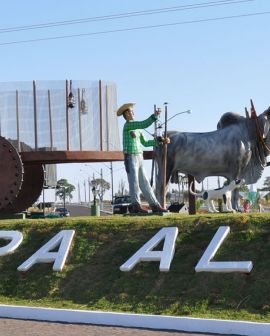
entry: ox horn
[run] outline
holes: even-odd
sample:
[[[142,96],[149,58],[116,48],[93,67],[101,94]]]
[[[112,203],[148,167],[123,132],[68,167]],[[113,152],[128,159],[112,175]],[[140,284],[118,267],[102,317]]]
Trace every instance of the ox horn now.
[[[255,109],[252,99],[250,99],[251,107],[251,118],[253,119],[257,118],[256,110]]]

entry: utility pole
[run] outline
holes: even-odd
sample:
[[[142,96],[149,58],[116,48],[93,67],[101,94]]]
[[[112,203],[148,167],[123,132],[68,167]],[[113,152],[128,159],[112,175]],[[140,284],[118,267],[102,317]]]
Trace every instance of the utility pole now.
[[[80,184],[78,181],[78,203],[80,204],[81,203],[81,199],[80,188]]]
[[[166,172],[167,164],[167,145],[165,142],[163,145],[163,179],[162,184],[163,182],[162,189],[162,196],[161,205],[164,209],[166,206],[166,178],[167,170]],[[164,137],[166,140],[167,136],[167,121],[168,117],[167,104],[169,104],[165,102],[164,104],[165,106],[165,121],[164,126],[165,124],[164,131]]]
[[[150,183],[151,187],[153,187],[154,179],[155,162],[155,155],[153,155],[152,161],[151,176]],[[157,120],[155,120],[154,125],[154,139],[158,138],[157,137]],[[154,114],[157,110],[156,105],[154,105]]]
[[[89,198],[89,207],[91,204],[91,183],[89,175],[88,178],[88,188],[89,196],[88,194]]]
[[[84,179],[84,192],[85,200],[85,204],[87,202],[86,193],[86,182]]]
[[[113,201],[114,193],[114,189],[113,182],[114,184],[113,175],[113,167],[112,160],[110,165],[111,175],[111,182],[112,196],[112,203]]]

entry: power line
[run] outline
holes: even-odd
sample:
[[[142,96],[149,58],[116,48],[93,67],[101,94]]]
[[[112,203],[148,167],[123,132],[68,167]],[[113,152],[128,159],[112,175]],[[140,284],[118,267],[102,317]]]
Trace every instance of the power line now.
[[[172,12],[212,7],[244,3],[256,1],[257,0],[222,0],[218,1],[213,1],[194,4],[162,8],[149,10],[140,11],[123,13],[103,16],[74,19],[72,20],[59,21],[29,25],[12,27],[4,28],[0,28],[0,34],[16,32],[28,30],[32,30],[48,28],[71,25],[80,24],[90,22],[113,20],[127,18],[131,17],[151,15]]]
[[[0,46],[16,44],[30,43],[35,42],[64,39],[71,38],[89,36],[99,35],[113,33],[133,31],[140,30],[158,28],[168,27],[180,25],[199,23],[209,22],[239,18],[242,18],[263,15],[270,14],[270,11],[264,11],[266,12],[261,12],[244,14],[228,16],[219,17],[203,19],[170,23],[161,24],[157,25],[141,26],[136,27],[119,29],[102,31],[76,34],[42,38],[23,40],[6,42],[0,43]]]

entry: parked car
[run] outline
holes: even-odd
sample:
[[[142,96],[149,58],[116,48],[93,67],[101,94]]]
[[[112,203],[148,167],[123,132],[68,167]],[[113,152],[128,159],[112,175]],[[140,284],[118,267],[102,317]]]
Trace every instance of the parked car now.
[[[57,213],[61,216],[59,217],[68,217],[70,216],[70,212],[65,208],[63,207],[59,207],[61,208],[57,208],[55,209],[55,213]]]
[[[131,203],[131,197],[127,195],[123,196],[119,196],[115,197],[115,198],[112,204],[113,212],[113,214],[124,214],[128,213],[128,208]]]

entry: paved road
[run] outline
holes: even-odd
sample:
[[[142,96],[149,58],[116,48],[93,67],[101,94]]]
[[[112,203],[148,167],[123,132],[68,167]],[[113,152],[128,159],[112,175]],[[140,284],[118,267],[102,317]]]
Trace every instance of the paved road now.
[[[70,205],[66,205],[66,207],[69,211],[72,217],[83,216],[89,216],[91,215],[91,211],[89,207],[81,205],[76,205],[68,204]]]
[[[65,207],[69,210],[72,217],[83,216],[90,216],[91,214],[91,210],[88,206],[82,205],[70,204]],[[112,209],[110,205],[105,205],[104,207],[104,211],[101,211],[101,215],[103,216],[105,215],[112,214]]]
[[[86,325],[70,324],[56,323],[32,321],[25,320],[5,319],[0,319],[0,336],[63,336],[134,336],[209,336],[206,334],[186,333],[167,331],[158,331],[142,329],[99,326]],[[212,333],[211,336],[215,336]]]

